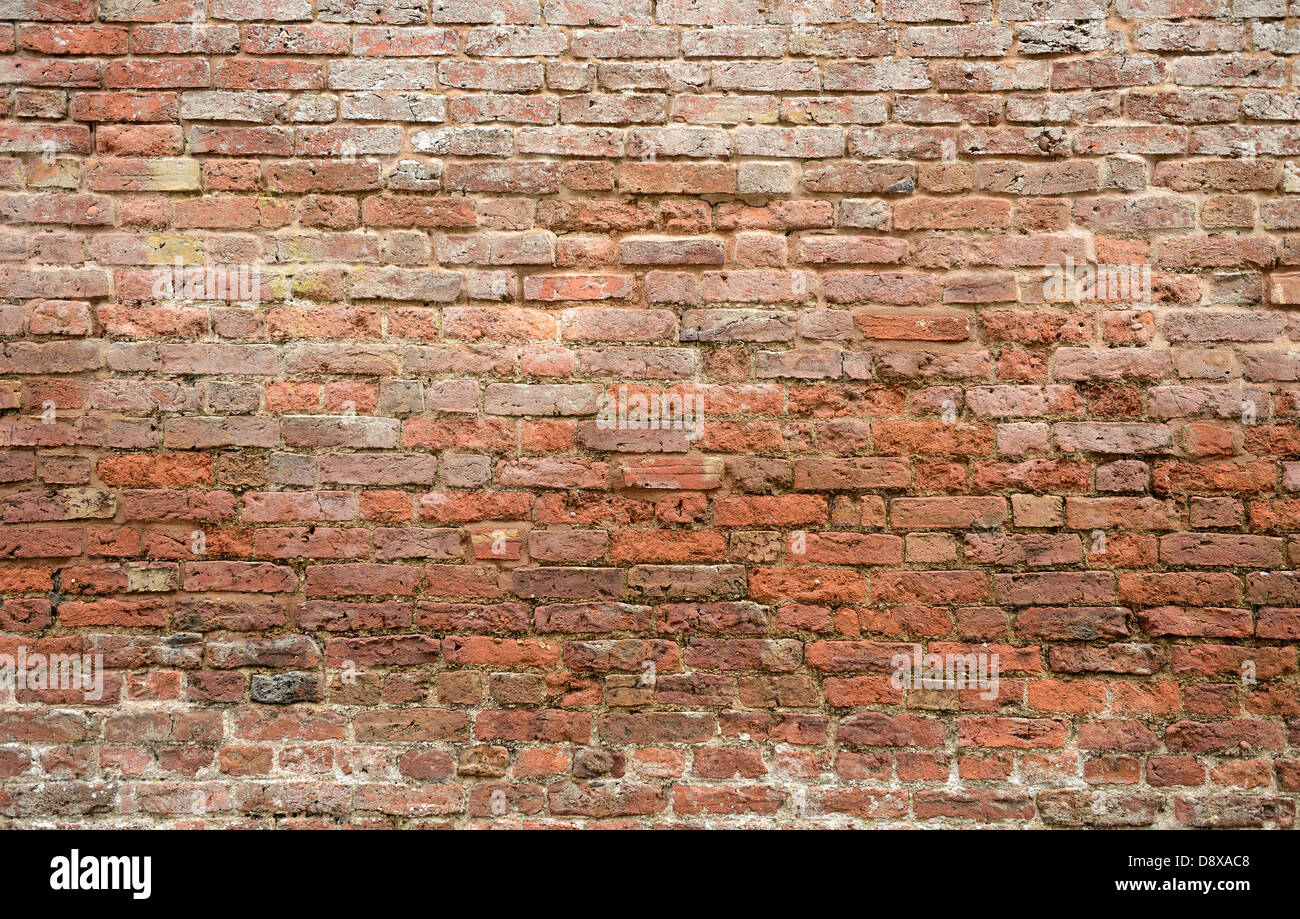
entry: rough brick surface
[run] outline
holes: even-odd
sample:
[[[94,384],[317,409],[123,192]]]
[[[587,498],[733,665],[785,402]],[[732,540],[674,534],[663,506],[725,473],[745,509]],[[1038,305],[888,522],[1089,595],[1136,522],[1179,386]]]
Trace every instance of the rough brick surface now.
[[[0,824],[192,826],[697,825],[1291,826],[1300,782],[1300,235],[1300,100],[1293,67],[1300,36],[1284,0],[396,0],[0,0],[0,653],[103,655],[103,697],[33,685],[0,694]],[[917,648],[943,659],[999,660],[996,687],[897,685],[895,656]],[[1133,280],[1080,293],[1051,283],[1076,268]],[[636,401],[649,397],[672,423],[638,424]]]

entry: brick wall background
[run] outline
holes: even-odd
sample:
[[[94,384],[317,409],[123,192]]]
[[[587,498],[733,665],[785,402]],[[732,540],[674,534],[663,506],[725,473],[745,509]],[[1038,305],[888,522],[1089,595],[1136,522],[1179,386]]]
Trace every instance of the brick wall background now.
[[[1291,826],[1300,785],[1300,709],[1294,640],[1300,635],[1300,311],[1300,95],[1292,90],[1300,33],[1280,0],[207,0],[0,0],[0,652],[103,655],[104,695],[27,684],[0,695],[0,820],[17,825],[1024,825]],[[914,651],[1000,664],[997,688],[900,686],[895,658]],[[1149,267],[1149,290],[1054,291],[1050,279],[1084,265]],[[670,395],[690,424],[639,428],[624,410],[643,395]]]

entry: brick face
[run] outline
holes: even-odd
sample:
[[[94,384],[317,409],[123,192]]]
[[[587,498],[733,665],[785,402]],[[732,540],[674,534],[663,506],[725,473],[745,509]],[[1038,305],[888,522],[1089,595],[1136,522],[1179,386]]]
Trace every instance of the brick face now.
[[[1281,3],[1183,6],[1159,2],[956,0],[397,0],[214,0],[210,3],[67,0],[0,4],[0,649],[0,665],[58,654],[102,659],[100,693],[36,683],[0,690],[0,825],[243,826],[702,825],[1291,826],[1300,792],[1300,236],[1300,99],[1291,83],[1300,37]],[[996,662],[996,680],[962,679],[952,665]],[[934,661],[953,678],[934,686],[915,678]]]

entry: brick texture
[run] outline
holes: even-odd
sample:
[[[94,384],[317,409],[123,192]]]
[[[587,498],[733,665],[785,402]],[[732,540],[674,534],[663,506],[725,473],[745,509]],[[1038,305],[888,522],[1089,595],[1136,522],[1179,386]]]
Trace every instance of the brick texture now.
[[[282,826],[910,825],[1290,827],[1300,789],[1300,121],[1294,66],[1300,35],[1281,0],[161,0],[0,0],[0,654],[102,656],[103,694],[27,683],[0,693],[0,822],[7,825]],[[998,663],[995,683],[908,683],[899,654]]]

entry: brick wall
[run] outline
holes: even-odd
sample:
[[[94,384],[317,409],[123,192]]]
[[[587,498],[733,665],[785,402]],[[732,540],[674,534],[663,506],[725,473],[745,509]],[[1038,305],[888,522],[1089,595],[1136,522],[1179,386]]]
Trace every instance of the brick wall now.
[[[0,821],[21,825],[1023,825],[1290,826],[1300,788],[1300,571],[1300,236],[1300,95],[1291,90],[1300,34],[1280,0],[207,0],[0,0],[0,650],[17,685],[0,696]],[[103,690],[39,682],[41,654],[85,655]]]

